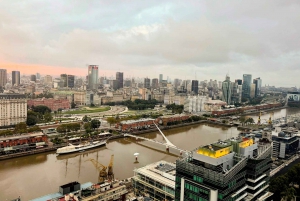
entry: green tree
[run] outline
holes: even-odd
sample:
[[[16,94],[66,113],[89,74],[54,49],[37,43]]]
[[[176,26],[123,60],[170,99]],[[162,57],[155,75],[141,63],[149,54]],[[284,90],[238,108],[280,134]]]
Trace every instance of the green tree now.
[[[295,199],[296,190],[292,187],[287,187],[289,188],[285,188],[285,190],[281,192],[281,196],[284,198],[285,198],[286,201],[292,201],[290,200]]]
[[[100,127],[101,123],[99,120],[95,119],[94,118],[91,122],[91,129],[92,127],[95,131],[96,127],[98,129]]]
[[[88,122],[84,124],[84,128],[86,131],[86,133],[91,133],[92,129],[91,124],[91,122]]]
[[[27,126],[25,122],[21,122],[17,124],[16,125],[14,131],[16,133],[21,133],[19,134],[23,133],[27,133]]]
[[[110,125],[111,128],[111,125],[116,123],[116,119],[113,117],[109,117],[108,116],[107,121]]]
[[[31,126],[35,125],[38,121],[37,117],[33,115],[28,115],[26,120],[26,124],[29,126]]]
[[[71,107],[73,110],[76,106],[75,102],[73,100],[71,103]]]
[[[51,109],[48,107],[43,105],[40,105],[33,107],[33,111],[39,113],[43,115],[47,112],[51,113]]]
[[[46,122],[50,122],[52,119],[52,114],[48,112],[47,111],[44,115],[44,119]]]
[[[82,118],[83,123],[84,122],[88,122],[91,121],[91,118],[86,115]]]

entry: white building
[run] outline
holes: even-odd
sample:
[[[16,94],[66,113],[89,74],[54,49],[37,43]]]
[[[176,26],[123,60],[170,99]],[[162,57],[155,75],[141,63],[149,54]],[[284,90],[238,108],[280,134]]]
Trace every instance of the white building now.
[[[170,201],[175,199],[175,181],[176,169],[176,165],[172,163],[164,161],[160,161],[134,170],[134,176],[132,179],[132,184],[135,191],[141,194],[149,197],[155,200],[165,200]]]
[[[204,96],[190,96],[186,97],[184,105],[184,111],[189,112],[204,112],[204,104],[209,100],[208,97]]]
[[[0,126],[4,126],[15,125],[21,122],[26,122],[27,114],[27,101],[24,94],[0,94]]]

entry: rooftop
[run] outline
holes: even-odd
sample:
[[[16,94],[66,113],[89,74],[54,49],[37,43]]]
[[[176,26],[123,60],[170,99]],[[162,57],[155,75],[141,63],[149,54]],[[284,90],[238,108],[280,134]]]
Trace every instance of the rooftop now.
[[[175,179],[176,169],[176,165],[172,163],[164,161],[160,161],[148,165],[138,169],[133,170],[135,171],[135,172],[146,176],[162,183],[172,188],[175,188]]]

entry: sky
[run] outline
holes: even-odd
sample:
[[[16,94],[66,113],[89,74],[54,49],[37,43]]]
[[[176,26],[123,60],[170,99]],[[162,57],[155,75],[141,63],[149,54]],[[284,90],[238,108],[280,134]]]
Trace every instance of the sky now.
[[[0,1],[0,68],[7,69],[9,73],[13,70],[19,70],[23,74],[33,74],[38,72],[44,75],[58,75],[64,73],[82,76],[87,76],[87,65],[99,65],[99,76],[114,76],[117,71],[124,72],[124,78],[137,77],[158,78],[158,74],[164,74],[164,79],[176,79],[224,80],[227,73],[232,80],[241,79],[243,74],[252,74],[252,78],[261,77],[263,84],[287,87],[295,86],[300,87],[298,75],[300,75],[300,0],[254,0],[250,1],[232,0],[225,1],[211,0],[187,0],[183,1],[171,0],[153,0],[149,1],[133,0],[35,0],[17,1]]]

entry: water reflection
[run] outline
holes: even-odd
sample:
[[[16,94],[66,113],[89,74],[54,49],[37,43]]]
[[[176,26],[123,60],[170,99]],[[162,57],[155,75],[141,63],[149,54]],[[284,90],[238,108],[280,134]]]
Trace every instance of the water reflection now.
[[[11,199],[21,194],[23,200],[27,200],[58,191],[58,186],[76,180],[83,183],[89,181],[94,182],[98,182],[98,172],[92,164],[86,160],[92,158],[104,165],[108,165],[112,154],[114,154],[114,172],[115,178],[124,179],[133,176],[133,170],[135,169],[160,160],[165,160],[171,162],[176,162],[177,156],[168,153],[164,150],[158,150],[149,145],[146,141],[136,142],[134,138],[123,138],[110,142],[104,147],[86,151],[82,153],[77,153],[58,156],[54,153],[47,153],[23,157],[0,162],[0,200]],[[223,128],[219,126],[199,124],[188,127],[184,127],[173,129],[163,131],[174,145],[186,150],[191,150],[198,146],[210,143],[231,136],[236,136],[239,132],[234,128]],[[164,142],[163,137],[157,132],[140,135],[158,141]],[[139,163],[134,163],[135,160],[134,153],[140,153],[138,160]]]

